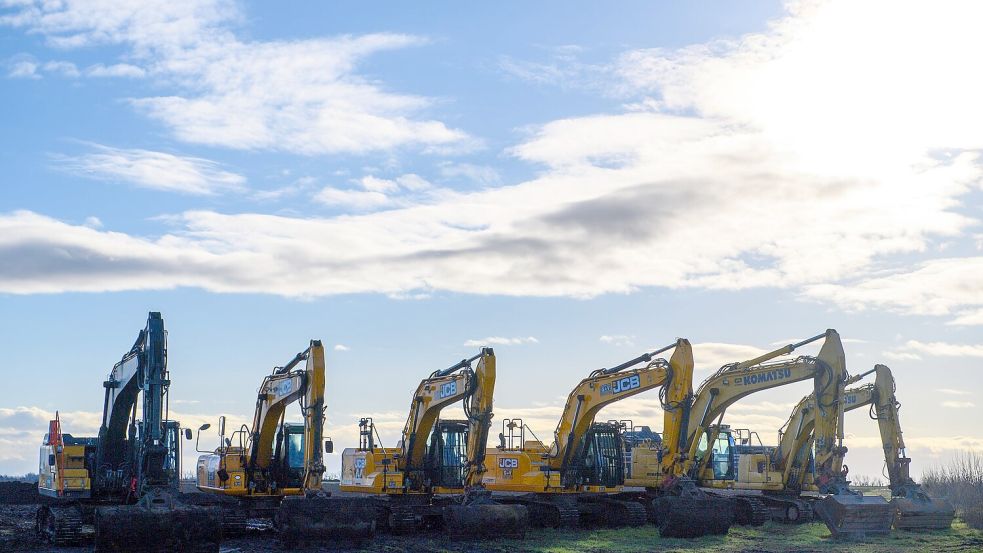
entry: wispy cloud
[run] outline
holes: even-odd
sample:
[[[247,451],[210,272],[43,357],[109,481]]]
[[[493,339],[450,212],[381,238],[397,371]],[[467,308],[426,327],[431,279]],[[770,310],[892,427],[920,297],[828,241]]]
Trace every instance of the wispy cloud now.
[[[333,348],[334,351],[349,351],[350,349],[349,347],[343,344],[335,344]]]
[[[463,345],[469,347],[477,347],[491,345],[513,345],[534,344],[539,343],[538,339],[532,336],[524,337],[511,337],[492,336],[481,339],[470,339],[465,341]]]
[[[972,395],[972,392],[965,390],[959,390],[946,388],[936,389],[937,392],[948,395],[964,396],[968,395]]]
[[[635,335],[602,335],[599,339],[600,342],[617,346],[634,346]]]
[[[944,401],[940,403],[942,406],[948,408],[961,409],[972,408],[976,406],[973,402],[965,401]]]
[[[93,67],[87,72],[93,76],[148,76],[174,90],[174,94],[130,99],[132,106],[168,127],[177,138],[189,142],[250,150],[278,150],[312,155],[330,153],[360,153],[417,145],[427,148],[449,147],[468,140],[466,133],[419,115],[432,103],[428,98],[387,92],[381,84],[358,75],[357,65],[368,57],[382,52],[427,44],[424,37],[387,33],[300,40],[252,41],[239,38],[235,30],[242,17],[237,4],[230,0],[203,0],[176,4],[159,0],[137,3],[119,0],[106,2],[17,2],[0,17],[0,23],[43,35],[50,44],[63,50],[106,44],[123,45],[127,62]],[[33,68],[17,68],[16,75],[33,76]]]
[[[956,344],[944,342],[923,342],[916,340],[909,340],[899,347],[882,353],[886,357],[899,360],[917,360],[922,359],[922,355],[933,357],[960,357],[983,358],[983,344]]]
[[[94,152],[77,156],[53,156],[61,168],[94,179],[125,183],[144,188],[198,195],[209,195],[224,191],[241,189],[245,183],[246,177],[221,169],[218,163],[201,158],[181,156],[167,153],[140,149],[125,149],[92,144]]]

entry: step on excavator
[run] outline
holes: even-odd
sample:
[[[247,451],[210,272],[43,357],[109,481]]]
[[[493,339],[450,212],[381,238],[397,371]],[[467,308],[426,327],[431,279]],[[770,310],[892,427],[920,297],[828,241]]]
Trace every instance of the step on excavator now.
[[[843,395],[844,412],[868,406],[870,419],[877,421],[885,459],[892,498],[890,503],[895,511],[894,528],[908,530],[937,530],[950,528],[955,513],[953,506],[943,499],[930,497],[910,476],[910,458],[906,455],[899,415],[900,404],[896,396],[896,384],[890,369],[879,363],[872,370],[852,378],[850,384],[872,373],[876,374],[874,383],[846,389]],[[797,404],[780,438],[779,451],[787,451],[792,459],[786,470],[787,488],[794,490],[817,490],[812,474],[807,470],[812,447],[814,423],[808,412],[815,410],[815,398],[811,395],[804,398]],[[835,536],[856,534],[836,502],[825,499],[817,507],[817,513]],[[848,468],[843,464],[839,471],[846,476]],[[861,528],[862,533],[869,533],[867,529]]]
[[[196,477],[198,489],[203,492],[202,503],[223,506],[223,531],[228,535],[243,534],[249,519],[272,520],[279,542],[290,547],[300,544],[329,544],[342,539],[354,543],[370,538],[375,528],[375,506],[356,498],[329,497],[322,489],[322,479],[325,469],[322,450],[327,454],[333,451],[332,441],[323,439],[325,374],[324,348],[320,340],[311,340],[309,346],[284,365],[275,367],[263,380],[259,389],[251,428],[244,426],[226,438],[224,416],[219,419],[219,448],[198,458]],[[286,409],[298,402],[304,423],[286,422]],[[198,431],[207,430],[211,425],[203,425]]]
[[[56,499],[52,504],[39,507],[37,514],[37,531],[43,539],[57,546],[79,545],[88,540],[87,526],[93,530],[95,551],[144,552],[218,552],[222,537],[219,513],[213,509],[187,504],[179,491],[181,426],[177,421],[168,420],[170,379],[167,364],[166,333],[160,312],[150,312],[146,325],[132,347],[112,369],[103,386],[105,390],[102,422],[97,437],[77,437],[62,432],[60,416],[51,421],[41,448],[38,488],[40,495]],[[184,438],[191,439],[190,430],[185,429]]]
[[[362,418],[359,423],[360,442],[358,448],[348,448],[343,451],[341,491],[368,495],[380,501],[362,500],[367,503],[377,503],[381,527],[392,533],[405,534],[431,529],[466,538],[524,537],[528,524],[528,514],[525,506],[497,503],[482,482],[486,469],[486,444],[493,414],[493,398],[496,375],[496,359],[492,348],[483,348],[478,355],[461,361],[422,380],[414,393],[401,441],[396,447],[382,447],[379,435],[371,418]],[[463,402],[466,420],[439,419],[444,407]]]
[[[499,446],[489,451],[490,469],[484,481],[499,501],[520,504],[528,507],[533,525],[558,527],[575,525],[636,526],[646,523],[654,508],[651,498],[624,491],[626,465],[623,426],[616,422],[595,422],[595,418],[603,407],[654,388],[668,386],[674,379],[674,370],[688,361],[688,369],[692,372],[692,352],[687,340],[679,340],[670,345],[614,367],[594,371],[571,391],[554,434],[554,443],[548,447],[539,439],[526,440],[526,431],[535,436],[519,419],[505,420]],[[732,518],[729,503],[712,506],[698,489],[694,494],[661,498],[677,507],[660,519],[660,532],[665,536],[695,537],[700,535],[726,533]],[[675,350],[671,362],[656,356],[669,350]]]

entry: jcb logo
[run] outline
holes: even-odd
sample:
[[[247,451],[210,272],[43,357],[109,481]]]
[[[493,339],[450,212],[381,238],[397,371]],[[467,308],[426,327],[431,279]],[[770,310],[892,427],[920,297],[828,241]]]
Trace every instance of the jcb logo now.
[[[457,381],[453,381],[440,385],[439,398],[444,398],[452,396],[457,394]]]
[[[622,393],[640,387],[640,379],[639,375],[634,375],[622,378],[610,384],[605,384],[601,386],[600,391],[601,395]]]
[[[855,394],[849,394],[845,396],[845,402],[844,400],[845,405],[849,405],[856,404],[857,402],[857,395]]]
[[[498,464],[500,468],[509,469],[513,469],[518,467],[518,458],[499,458],[499,462]]]

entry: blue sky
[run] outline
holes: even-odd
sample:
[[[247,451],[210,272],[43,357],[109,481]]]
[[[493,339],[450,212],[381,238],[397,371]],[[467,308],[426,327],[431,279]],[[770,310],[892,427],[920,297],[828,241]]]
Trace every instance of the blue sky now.
[[[541,437],[551,433],[566,393],[582,376],[683,336],[694,342],[700,380],[713,368],[834,326],[847,341],[848,365],[855,374],[883,362],[894,369],[914,471],[983,443],[978,429],[983,351],[983,250],[981,169],[983,81],[971,68],[982,41],[971,24],[980,8],[971,3],[899,8],[868,2],[623,3],[617,11],[587,2],[507,3],[484,6],[290,2],[288,6],[219,0],[181,3],[0,2],[1,183],[0,191],[0,365],[13,393],[0,400],[0,473],[34,470],[36,445],[53,410],[62,410],[68,432],[92,432],[101,406],[101,379],[132,341],[150,309],[162,311],[169,330],[174,412],[191,426],[225,415],[245,422],[261,375],[318,337],[329,345],[328,433],[342,446],[354,443],[357,418],[372,413],[393,442],[417,380],[489,343],[499,355],[497,419],[523,415]],[[752,427],[770,442],[808,384],[755,396],[730,411],[730,423]],[[846,420],[853,472],[879,475],[877,432],[864,413]],[[657,398],[638,398],[612,408],[609,415],[661,427]]]

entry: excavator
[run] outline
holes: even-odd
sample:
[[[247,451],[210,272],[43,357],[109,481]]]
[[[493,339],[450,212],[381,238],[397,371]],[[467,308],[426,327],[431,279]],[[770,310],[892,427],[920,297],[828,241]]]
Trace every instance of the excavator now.
[[[375,510],[373,505],[359,499],[327,497],[322,490],[322,477],[325,470],[322,449],[324,416],[325,360],[321,340],[311,340],[309,347],[282,366],[277,366],[263,380],[259,389],[251,428],[244,425],[225,438],[225,416],[219,419],[219,446],[214,452],[198,457],[196,477],[198,489],[206,494],[229,500],[210,503],[223,506],[223,531],[228,535],[240,534],[245,530],[247,518],[273,519],[279,542],[289,546],[305,543],[328,543],[339,538],[358,541],[371,537],[375,526]],[[286,422],[286,408],[298,402],[304,418],[303,423]],[[334,451],[330,439],[323,442],[325,454]],[[203,425],[198,431],[207,430],[211,425]]]
[[[369,495],[379,499],[379,518],[384,529],[396,534],[408,534],[427,528],[437,528],[459,537],[524,537],[528,523],[528,514],[524,506],[501,504],[494,501],[482,481],[486,471],[486,444],[491,423],[496,369],[496,359],[492,348],[482,348],[480,353],[442,370],[437,370],[421,381],[414,393],[400,443],[395,447],[383,447],[372,418],[364,418],[359,421],[360,447],[344,449],[342,460],[341,491]],[[461,420],[439,419],[444,407],[461,402],[467,419]]]
[[[483,481],[499,501],[521,504],[528,507],[534,526],[570,526],[578,524],[616,526],[645,524],[654,508],[651,497],[625,492],[626,461],[622,423],[594,421],[602,407],[660,386],[660,399],[667,413],[673,412],[671,425],[680,430],[676,395],[686,393],[693,369],[691,345],[682,338],[668,346],[613,367],[593,371],[570,392],[549,448],[540,439],[526,440],[526,430],[536,437],[520,419],[505,420],[499,446],[488,454],[491,468]],[[672,506],[658,521],[661,536],[691,537],[727,533],[733,516],[728,502],[713,503],[699,490],[692,489],[687,493],[667,494],[659,500]],[[675,350],[669,362],[656,356],[670,350]]]
[[[838,333],[831,329],[824,333],[747,361],[725,365],[700,385],[690,407],[684,443],[680,448],[684,453],[677,466],[682,466],[682,482],[690,478],[713,495],[729,498],[734,504],[736,522],[740,524],[761,524],[770,518],[773,509],[796,514],[811,507],[795,496],[785,493],[763,494],[759,491],[784,492],[783,467],[749,454],[766,452],[752,445],[750,435],[741,434],[735,439],[729,427],[721,423],[727,408],[743,398],[760,391],[812,379],[817,407],[810,412],[815,430],[815,456],[812,460],[817,491],[831,498],[828,503],[837,507],[842,519],[852,521],[874,533],[891,527],[891,507],[879,496],[866,497],[851,491],[841,469],[846,449],[842,444],[843,387],[848,378],[842,346]],[[645,440],[631,449],[633,472],[647,476],[628,481],[638,486],[640,480],[650,487],[660,475],[671,474],[662,467],[666,453],[665,440],[660,443]],[[770,361],[821,339],[825,339],[818,356],[805,356],[774,362]]]
[[[36,528],[41,538],[57,546],[78,545],[88,540],[87,526],[94,530],[95,551],[145,552],[217,552],[222,538],[219,515],[215,510],[185,503],[179,491],[181,426],[177,421],[168,420],[170,379],[167,364],[166,332],[160,312],[150,312],[144,328],[131,348],[113,368],[103,385],[105,391],[102,421],[97,437],[76,437],[62,431],[60,416],[51,421],[41,447],[38,494],[54,499],[53,503],[39,507],[36,518]],[[191,439],[190,430],[185,428],[184,438]]]
[[[890,369],[879,363],[872,370],[851,379],[851,384],[872,373],[876,374],[874,383],[847,389],[843,395],[844,411],[850,411],[866,406],[870,407],[870,418],[877,421],[884,452],[892,498],[891,505],[897,513],[894,523],[894,528],[910,530],[936,530],[950,528],[954,515],[954,509],[946,500],[931,497],[909,476],[911,459],[906,456],[899,416],[900,404],[896,397],[896,384]],[[816,408],[814,397],[809,395],[799,402],[780,436],[779,445],[771,455],[775,458],[788,458],[783,476],[786,489],[793,492],[818,489],[808,469],[813,435],[814,422],[808,413]],[[816,511],[835,535],[849,535],[856,532],[842,515],[837,504],[824,501]],[[839,472],[846,474],[848,469],[844,465]]]

